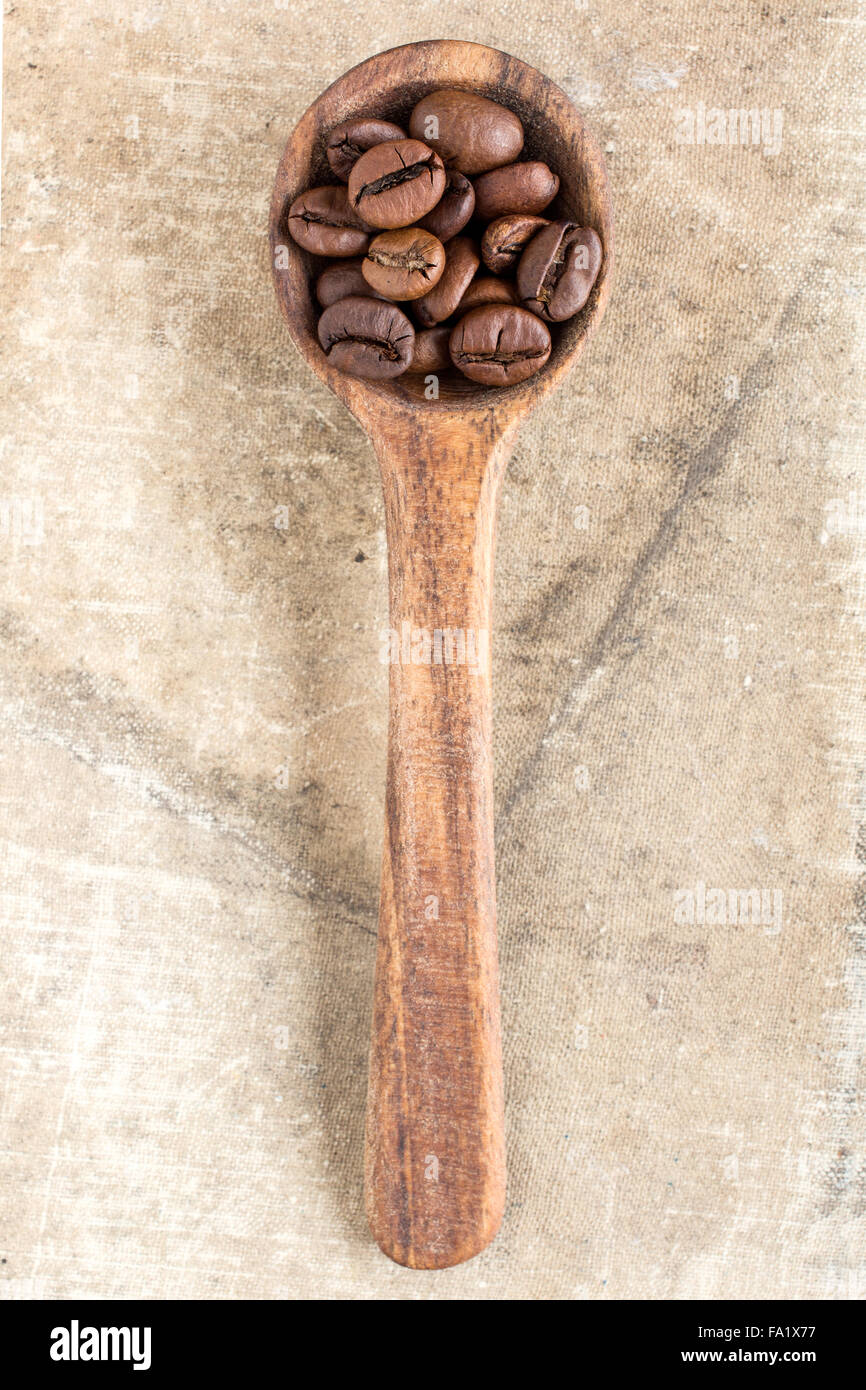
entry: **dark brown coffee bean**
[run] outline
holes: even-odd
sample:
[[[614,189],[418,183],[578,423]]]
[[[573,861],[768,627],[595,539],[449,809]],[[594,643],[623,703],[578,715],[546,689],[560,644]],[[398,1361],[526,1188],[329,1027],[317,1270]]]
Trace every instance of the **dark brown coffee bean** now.
[[[445,264],[445,251],[441,242],[429,232],[415,227],[382,232],[371,241],[362,264],[363,278],[372,289],[390,300],[415,300],[427,293],[440,280]]]
[[[412,324],[396,306],[383,300],[359,296],[350,296],[333,304],[323,312],[318,325],[319,341],[330,362],[341,370],[353,376],[370,379],[385,379],[394,377],[406,371],[411,363],[415,336]]]
[[[361,258],[355,258],[350,260],[338,261],[324,270],[316,281],[315,291],[319,304],[324,308],[352,294],[378,297],[365,280],[361,270],[362,262]]]
[[[576,314],[585,304],[599,271],[602,258],[602,246],[597,234],[592,228],[582,228],[569,221],[561,220],[553,223],[538,233],[529,243],[522,255],[517,272],[517,286],[520,299],[525,307],[549,322],[562,321]]]
[[[467,175],[475,175],[516,160],[523,146],[524,133],[522,123],[516,114],[501,105],[473,92],[447,89],[428,94],[413,109],[410,119],[410,134],[434,148],[446,162]]]
[[[515,268],[526,245],[536,233],[549,224],[547,219],[534,215],[510,213],[498,218],[487,227],[481,240],[481,256],[486,266],[495,273],[501,274]]]
[[[445,248],[446,258],[445,268],[436,286],[427,294],[415,302],[414,309],[418,322],[424,327],[431,327],[448,317],[456,308],[479,266],[480,258],[474,242],[466,236],[457,236],[447,243]]]
[[[410,225],[428,213],[438,202],[444,190],[446,179],[444,167],[438,154],[420,141],[408,139],[378,145],[365,152],[354,165],[349,178],[349,201],[354,214],[376,228],[397,228]]]
[[[449,341],[452,329],[448,327],[438,326],[433,328],[416,332],[412,362],[408,370],[413,373],[423,374],[436,373],[446,370],[452,366],[449,348]]]
[[[545,163],[536,161],[517,163],[485,173],[475,181],[476,215],[484,221],[491,221],[507,213],[538,214],[553,200],[559,188],[559,178]]]
[[[484,303],[498,303],[519,304],[517,289],[511,282],[490,275],[478,277],[471,282],[462,297],[455,311],[459,315]]]
[[[405,140],[406,132],[393,123],[376,118],[362,117],[341,123],[330,132],[327,142],[327,157],[334,174],[345,183],[359,157],[369,149],[386,141]]]
[[[471,217],[475,206],[475,192],[472,184],[463,174],[453,169],[446,169],[446,185],[439,202],[430,213],[420,220],[418,225],[433,233],[440,241],[445,242],[462,230]]]
[[[317,255],[339,258],[360,256],[366,251],[371,230],[350,206],[345,188],[341,186],[321,186],[306,191],[291,204],[287,219],[287,227],[294,240],[307,251]]]
[[[540,318],[521,308],[496,304],[487,304],[471,310],[453,329],[449,342],[452,361],[470,379],[485,385],[510,385],[524,380],[539,370],[547,360],[551,349],[550,333]]]

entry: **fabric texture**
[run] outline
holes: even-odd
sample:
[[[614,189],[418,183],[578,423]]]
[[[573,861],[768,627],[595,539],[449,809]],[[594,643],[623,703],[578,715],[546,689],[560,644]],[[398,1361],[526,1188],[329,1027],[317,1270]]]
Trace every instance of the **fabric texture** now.
[[[866,839],[856,829],[863,795],[862,376],[862,22],[855,5],[541,0],[191,3],[19,3],[5,14],[3,472],[0,494],[3,1163],[0,1292],[7,1297],[527,1299],[864,1297],[862,1069]],[[574,98],[606,153],[615,202],[618,264],[607,318],[573,376],[524,426],[508,470],[499,522],[493,646],[499,920],[509,1168],[509,1204],[500,1238],[474,1262],[436,1274],[398,1269],[370,1241],[361,1205],[363,1123],[382,830],[386,727],[386,560],[379,478],[367,438],[296,354],[274,304],[266,243],[268,198],[284,141],[311,100],[348,67],[382,48],[429,37],[467,38],[507,50],[544,71]]]

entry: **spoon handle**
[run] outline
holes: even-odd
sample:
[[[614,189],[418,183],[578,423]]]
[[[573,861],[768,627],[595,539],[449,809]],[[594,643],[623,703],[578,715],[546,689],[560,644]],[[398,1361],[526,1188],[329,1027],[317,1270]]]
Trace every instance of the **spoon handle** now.
[[[496,500],[508,450],[489,422],[467,426],[415,420],[375,438],[382,473],[389,554],[390,632],[390,700],[385,831],[366,1135],[366,1208],[373,1233],[384,1252],[397,1262],[417,1268],[444,1268],[473,1256],[493,1238],[500,1224],[505,1192],[502,1080],[496,944],[491,736],[490,617]]]

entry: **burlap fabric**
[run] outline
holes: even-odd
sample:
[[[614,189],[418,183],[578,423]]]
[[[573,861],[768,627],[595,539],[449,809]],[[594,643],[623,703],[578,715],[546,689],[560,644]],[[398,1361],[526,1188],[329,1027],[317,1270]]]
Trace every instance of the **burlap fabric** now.
[[[455,4],[386,0],[71,6],[21,0],[5,15],[4,383],[2,545],[3,1291],[11,1296],[639,1299],[865,1295],[859,1056],[864,1019],[862,842],[857,837],[863,746],[856,326],[862,313],[860,21],[854,5],[534,0]],[[494,646],[497,832],[510,1195],[502,1236],[476,1261],[443,1274],[392,1266],[369,1241],[360,1200],[363,1114],[381,839],[387,693],[378,635],[387,622],[383,514],[373,453],[355,423],[298,359],[275,309],[264,238],[271,183],[286,136],[311,99],[346,68],[379,49],[425,37],[466,37],[506,49],[545,71],[574,97],[607,153],[618,221],[618,270],[606,321],[574,376],[523,429],[507,476],[499,535]]]

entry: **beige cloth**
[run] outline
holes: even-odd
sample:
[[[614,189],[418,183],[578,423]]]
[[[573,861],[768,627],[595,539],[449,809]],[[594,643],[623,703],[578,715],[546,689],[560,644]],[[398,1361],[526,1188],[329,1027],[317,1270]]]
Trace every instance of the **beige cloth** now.
[[[857,837],[864,731],[856,335],[863,304],[859,105],[864,67],[855,8],[844,0],[784,7],[625,0],[507,0],[496,7],[393,0],[165,4],[60,6],[33,0],[5,16],[5,317],[2,535],[3,1163],[2,1289],[12,1297],[657,1298],[866,1296],[862,1210],[863,844]],[[503,1233],[475,1262],[437,1275],[399,1270],[369,1241],[361,1200],[363,1110],[381,839],[386,710],[379,632],[387,624],[383,516],[373,452],[353,420],[298,359],[275,309],[264,242],[269,194],[281,147],[306,105],[349,65],[382,48],[432,35],[487,41],[541,68],[574,96],[607,153],[617,215],[618,270],[606,321],[575,375],[523,429],[507,476],[499,536],[494,651],[498,871],[510,1185]],[[756,107],[770,115],[758,145],[708,143],[707,113]]]

